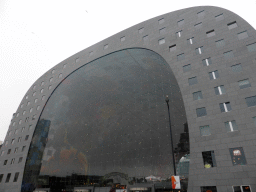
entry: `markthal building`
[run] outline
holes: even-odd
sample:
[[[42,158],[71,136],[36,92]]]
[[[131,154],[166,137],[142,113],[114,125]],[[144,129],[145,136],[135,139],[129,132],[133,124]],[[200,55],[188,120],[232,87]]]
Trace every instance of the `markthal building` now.
[[[184,9],[161,15],[130,27],[62,61],[40,77],[26,93],[13,117],[0,153],[0,192],[6,192],[212,192],[256,192],[256,30],[242,18],[234,13],[219,7],[204,6]]]

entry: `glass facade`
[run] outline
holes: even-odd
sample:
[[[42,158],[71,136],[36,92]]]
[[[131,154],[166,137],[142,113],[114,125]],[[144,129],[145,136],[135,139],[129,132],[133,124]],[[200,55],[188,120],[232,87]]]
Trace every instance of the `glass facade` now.
[[[26,162],[22,186],[22,192],[30,192],[37,188],[48,188],[52,191],[73,191],[76,187],[103,191],[107,192],[111,189],[126,191],[131,186],[146,186],[151,183],[155,190],[162,189],[171,189],[171,177],[174,173],[172,160],[172,152],[174,155],[177,169],[181,179],[182,191],[186,191],[188,179],[189,161],[189,139],[187,122],[182,97],[176,80],[169,66],[163,58],[154,52],[146,49],[127,49],[110,54],[87,64],[70,74],[54,91],[43,110],[36,127]],[[165,95],[169,95],[170,103],[171,127],[169,123],[168,110],[165,101]],[[172,128],[174,151],[171,146],[170,127]]]

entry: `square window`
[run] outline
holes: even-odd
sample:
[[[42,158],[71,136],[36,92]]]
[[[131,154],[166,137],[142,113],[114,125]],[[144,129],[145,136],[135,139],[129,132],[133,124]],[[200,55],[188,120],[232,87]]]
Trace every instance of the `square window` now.
[[[159,33],[162,34],[164,34],[166,30],[165,26],[164,28],[160,29],[159,28]]]
[[[169,47],[170,52],[174,51],[175,49],[176,51],[176,44],[173,45]]]
[[[238,82],[240,89],[242,89],[246,88],[251,87],[251,85],[248,79],[246,79],[244,80],[238,81]]]
[[[244,39],[248,37],[248,35],[247,31],[244,31],[237,34],[238,36],[239,41],[240,40]]]
[[[20,157],[18,163],[21,163],[23,158],[24,157]]]
[[[204,168],[208,168],[217,167],[215,157],[214,151],[204,151],[206,152],[202,152],[203,160],[204,164]]]
[[[229,30],[233,29],[237,27],[238,27],[236,21],[235,21],[233,22],[232,22],[228,24],[227,25]]]
[[[196,51],[197,56],[198,54],[202,54],[203,52],[203,46],[200,47],[195,49]]]
[[[200,29],[202,26],[202,22],[201,22],[199,23],[198,23],[194,25],[195,29]]]
[[[202,61],[202,62],[204,66],[208,66],[212,64],[211,58],[207,58],[203,60]]]
[[[236,148],[231,148],[229,149],[233,166],[238,165],[245,165],[247,164],[243,149],[242,147],[238,147]]]
[[[223,85],[219,85],[221,86],[214,87],[215,93],[216,95],[220,95],[225,94],[225,89]]]
[[[210,72],[209,73],[210,80],[216,79],[219,78],[219,74],[217,69],[216,71]]]
[[[191,70],[191,64],[190,64],[183,66],[183,72],[187,72]]]
[[[147,35],[143,37],[143,40],[146,41],[148,40],[148,35]]]
[[[256,106],[256,96],[251,96],[253,97],[249,97],[245,98],[246,102],[248,107]]]
[[[200,91],[196,92],[194,92],[193,95],[193,100],[199,100],[203,99],[202,92]]]
[[[191,37],[193,38],[187,39],[187,43],[189,44],[193,44],[194,38],[195,37]]]
[[[256,43],[252,43],[254,44],[247,45],[247,48],[249,52],[256,51]]]
[[[215,16],[216,21],[219,21],[224,19],[224,17],[223,12],[222,14]]]
[[[184,23],[184,19],[181,20],[177,22],[178,24],[178,26],[182,26]]]
[[[205,115],[207,115],[206,108],[204,107],[202,108],[198,108],[196,109],[197,117],[207,116]]]
[[[205,15],[205,11],[203,10],[197,13],[198,18],[199,17],[203,17]]]
[[[233,121],[229,121],[225,122],[225,125],[227,132],[231,132],[239,130],[238,129],[237,125],[235,120],[231,120]]]
[[[218,104],[220,105],[220,108],[221,112],[228,112],[232,110],[230,102],[224,102],[226,103],[222,103]]]
[[[191,77],[193,78],[189,78],[188,81],[189,85],[194,85],[198,83],[197,78],[198,77]]]
[[[231,66],[232,71],[235,72],[241,72],[242,71],[242,67],[241,64],[238,64]]]
[[[207,37],[210,37],[215,36],[215,31],[213,30],[206,32]]]
[[[160,45],[165,43],[165,39],[164,38],[159,40],[158,39],[159,45]]]
[[[6,165],[8,161],[9,160],[5,160],[3,165]]]
[[[16,172],[14,178],[13,182],[17,182],[19,174],[19,172]]]
[[[205,186],[201,187],[201,192],[217,192],[217,190],[216,186]]]
[[[229,59],[234,57],[233,51],[229,51],[224,53],[223,52],[225,59]]]
[[[8,183],[10,179],[11,175],[11,173],[8,173],[6,179],[6,181],[4,182]]]
[[[182,29],[181,31],[176,32],[176,36],[177,38],[181,37],[182,33]]]
[[[120,38],[121,43],[122,42],[125,41],[125,36],[124,36]]]
[[[217,41],[216,42],[216,47],[221,47],[225,46],[225,42],[224,39],[222,39]]]
[[[211,135],[210,129],[209,125],[204,125],[206,126],[200,126],[200,132],[201,136],[207,136]]]
[[[163,18],[159,20],[158,19],[159,24],[165,23],[164,22],[164,18]]]
[[[185,57],[184,53],[177,55],[177,61],[180,61],[184,59]]]
[[[138,30],[138,31],[140,34],[144,32],[144,27],[143,27]]]
[[[8,149],[7,155],[8,154],[12,153],[11,152],[11,149]]]

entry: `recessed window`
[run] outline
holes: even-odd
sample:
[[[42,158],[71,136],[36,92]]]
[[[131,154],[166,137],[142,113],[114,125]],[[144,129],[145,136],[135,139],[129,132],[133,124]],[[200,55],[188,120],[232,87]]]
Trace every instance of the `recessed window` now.
[[[233,51],[229,51],[224,53],[223,52],[225,59],[229,59],[234,57]]]
[[[202,152],[203,160],[204,164],[204,168],[210,168],[218,166],[216,164],[216,163],[214,151],[204,151],[206,152]]]
[[[245,165],[247,164],[243,149],[242,147],[238,147],[236,148],[231,148],[229,149],[231,157],[232,162],[234,166],[237,165]]]
[[[4,145],[7,146],[8,144],[8,140],[6,140]]]
[[[11,149],[8,149],[7,154],[10,154],[11,153]]]
[[[251,96],[253,97],[249,97],[245,98],[246,102],[248,107],[256,106],[256,96]]]
[[[164,34],[166,30],[165,26],[164,28],[160,29],[159,28],[159,33],[162,34]]]
[[[34,92],[33,95],[34,97],[36,94],[36,92]]]
[[[15,159],[14,157],[11,161],[11,164],[14,164],[15,160]]]
[[[216,42],[216,47],[219,47],[217,48],[225,46],[225,42],[224,39],[222,39],[217,41]]]
[[[3,156],[5,151],[2,151],[1,154],[1,156]]]
[[[33,130],[32,129],[32,125],[29,125],[29,131]]]
[[[220,95],[225,94],[225,89],[223,85],[219,85],[221,86],[214,87],[215,93],[216,95]]]
[[[120,38],[121,43],[122,42],[125,41],[125,36],[124,36]]]
[[[16,135],[18,133],[18,129],[16,129],[15,132]]]
[[[217,190],[216,186],[202,186],[201,188],[201,192],[217,192]]]
[[[50,77],[49,82],[52,82],[53,80],[53,78],[51,78]]]
[[[191,78],[190,79],[189,77],[188,82],[190,86],[193,85],[194,85],[198,83],[197,78],[198,77],[193,77]]]
[[[25,141],[28,140],[29,136],[30,135],[26,135],[25,140]]]
[[[205,115],[207,115],[206,108],[204,107],[202,108],[198,108],[196,109],[197,117],[207,116]]]
[[[232,22],[228,24],[227,25],[229,30],[233,29],[237,27],[238,27],[236,21],[235,21],[233,22]]]
[[[24,132],[25,128],[26,127],[22,127],[21,132]]]
[[[173,45],[169,47],[170,52],[174,51],[175,49],[176,51],[176,44]]]
[[[178,24],[178,26],[182,26],[184,23],[184,19],[181,20],[177,22]]]
[[[52,72],[53,75],[55,73],[55,69],[53,69]]]
[[[8,183],[10,181],[11,173],[8,173],[6,179],[6,181],[4,182]]]
[[[177,56],[177,61],[181,61],[181,60],[185,59],[185,54],[183,53],[178,55]]]
[[[249,52],[256,51],[256,43],[252,43],[254,44],[247,45],[247,48]]]
[[[23,111],[23,115],[27,114],[26,113],[26,111]]]
[[[104,46],[104,50],[108,48],[108,44],[107,44],[105,45]]]
[[[35,120],[37,116],[38,115],[33,115],[32,118],[32,120]]]
[[[21,163],[23,158],[24,157],[20,157],[18,163]]]
[[[17,153],[18,151],[18,147],[16,147],[14,153]]]
[[[3,165],[6,165],[8,161],[9,160],[5,160]]]
[[[238,64],[231,66],[232,71],[235,72],[241,72],[242,71],[242,67],[241,64]]]
[[[252,192],[251,187],[248,185],[244,185],[242,186],[233,186],[233,191],[236,192]]]
[[[42,81],[41,84],[42,87],[44,85],[44,81]]]
[[[219,21],[224,19],[224,18],[223,14],[221,14],[216,16],[215,17],[216,21]]]
[[[203,60],[202,61],[202,62],[204,66],[208,66],[212,64],[212,62],[211,58],[207,58]]]
[[[200,29],[202,26],[202,22],[201,22],[199,23],[198,23],[194,25],[195,29]]]
[[[158,39],[159,45],[160,45],[165,43],[165,39],[164,38],[159,40]]]
[[[179,37],[177,38],[181,37],[182,33],[182,29],[181,31],[176,32],[176,37]]]
[[[210,37],[215,36],[215,31],[213,30],[206,32],[207,37]]]
[[[22,122],[22,120],[19,120],[19,124],[23,123]]]
[[[183,66],[183,72],[187,72],[191,70],[191,64],[190,64]]]
[[[15,139],[12,139],[11,144],[14,144]]]
[[[62,77],[62,73],[60,73],[59,76],[60,79]]]
[[[244,80],[238,81],[238,82],[240,89],[242,89],[246,88],[251,87],[251,85],[248,79],[246,79]]]
[[[19,172],[16,172],[14,178],[13,182],[17,182],[19,174]]]
[[[142,29],[141,27],[138,31],[140,34],[144,32],[144,26]]]
[[[244,39],[248,37],[248,35],[247,31],[244,31],[237,34],[238,36],[239,41],[240,40]]]
[[[21,137],[19,137],[18,140],[18,142],[21,142]]]
[[[222,103],[218,104],[220,105],[220,108],[221,112],[228,112],[232,110],[230,102],[224,102],[226,103]]]
[[[200,132],[201,136],[207,136],[211,135],[210,129],[209,125],[204,125],[206,126],[200,126]]]
[[[200,91],[196,92],[194,92],[193,95],[193,100],[199,100],[203,99],[202,92]]]
[[[90,53],[89,51],[89,56],[92,56],[93,55],[93,51],[91,51]]]
[[[224,123],[226,128],[227,132],[231,132],[239,130],[238,129],[237,125],[235,120],[231,120],[233,121],[228,121]]]
[[[214,70],[216,71],[210,72],[209,73],[210,80],[216,79],[220,77],[219,76],[218,70]]]
[[[26,146],[23,146],[22,148],[22,152],[25,150]]]
[[[252,117],[255,127],[256,125],[256,117]],[[2,156],[2,155],[1,154],[1,156]]]
[[[187,39],[187,43],[189,44],[193,44],[194,43],[193,40],[194,42],[194,37]]]
[[[158,21],[159,24],[163,24],[164,22],[164,18],[163,18],[159,20]]]
[[[3,178],[3,174],[0,174],[0,183],[1,183]]]
[[[43,95],[42,98],[43,101],[45,99],[45,95]]]
[[[196,54],[202,54],[203,52],[203,46],[200,47],[195,49],[196,50]]]
[[[203,10],[197,13],[198,18],[199,17],[203,17],[205,15],[205,11]]]
[[[42,88],[40,92],[43,93],[44,89],[43,90]]]
[[[35,99],[34,102],[37,103],[38,101],[38,99]]]
[[[144,36],[143,35],[143,40],[146,41],[148,40],[148,35]]]

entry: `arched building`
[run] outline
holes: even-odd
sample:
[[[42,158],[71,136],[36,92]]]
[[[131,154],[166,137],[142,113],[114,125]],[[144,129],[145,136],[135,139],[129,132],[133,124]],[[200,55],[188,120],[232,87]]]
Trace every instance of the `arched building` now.
[[[55,192],[81,190],[89,192],[106,192],[115,190],[116,192],[131,191],[172,191],[171,177],[174,173],[173,158],[174,156],[176,175],[180,176],[181,187],[180,191],[223,192],[256,190],[256,44],[255,31],[247,22],[237,15],[222,8],[205,6],[189,8],[162,15],[138,24],[108,38],[74,55],[55,66],[37,80],[26,93],[12,120],[0,153],[0,192],[17,192],[48,191]],[[171,124],[169,120],[168,110],[165,99],[167,94],[169,98]]]

